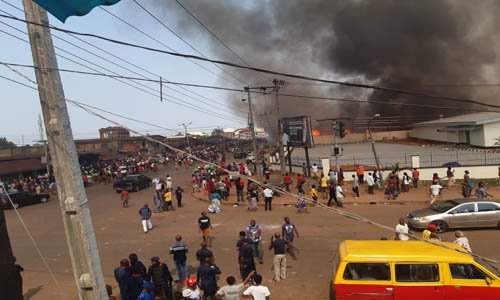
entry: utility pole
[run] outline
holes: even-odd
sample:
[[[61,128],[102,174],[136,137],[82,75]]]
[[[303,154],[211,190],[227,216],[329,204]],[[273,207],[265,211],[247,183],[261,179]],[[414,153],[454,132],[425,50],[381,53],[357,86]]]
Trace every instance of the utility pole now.
[[[107,299],[107,297],[95,235],[90,213],[87,196],[83,186],[82,178],[75,144],[73,139],[67,107],[57,64],[52,38],[48,28],[28,23],[28,30],[34,64],[40,100],[53,169],[56,181],[59,201],[74,276],[78,290],[78,299],[83,300]],[[31,0],[23,0],[26,21],[43,24],[49,24],[47,12],[40,7]]]
[[[38,120],[39,134],[39,138],[40,138],[39,142],[43,143],[44,147],[45,162],[46,166],[47,178],[49,181],[50,177],[50,169],[49,152],[47,140],[45,136],[45,132],[43,124],[43,120],[40,114]]]
[[[273,79],[274,88],[275,94],[276,114],[277,118],[277,130],[278,149],[280,164],[280,172],[283,176],[286,172],[286,167],[283,141],[282,138],[282,129],[280,115],[279,94],[279,90],[281,86],[284,86],[285,82],[284,80]]]
[[[373,116],[369,121],[367,126],[370,142],[371,140],[371,147],[374,157],[376,165],[378,176],[379,179],[382,184],[384,182],[383,177],[380,166],[380,162],[376,151],[375,142],[372,135],[371,128],[371,122],[375,119],[379,118],[381,115],[377,113],[378,114],[373,115]]]
[[[191,122],[187,123],[189,124],[182,123],[179,125],[183,126],[185,134],[186,144],[189,154],[191,151],[190,142],[188,132],[187,126],[191,125],[193,123]]]
[[[256,135],[255,131],[255,127],[251,97],[250,87],[249,86],[244,88],[247,93],[247,97],[249,108],[249,128],[251,132],[253,151],[254,151],[255,163],[255,167],[257,174],[258,178],[262,176],[262,171],[259,167],[258,165],[260,161],[260,157],[257,145]]]

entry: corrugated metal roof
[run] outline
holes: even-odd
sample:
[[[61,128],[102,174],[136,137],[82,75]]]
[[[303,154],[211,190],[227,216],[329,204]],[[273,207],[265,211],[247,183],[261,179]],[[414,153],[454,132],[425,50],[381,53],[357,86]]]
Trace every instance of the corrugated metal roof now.
[[[414,126],[418,127],[437,125],[479,125],[497,122],[500,122],[500,113],[496,112],[481,112],[477,113],[473,113],[451,117],[443,118],[435,120],[417,123]]]

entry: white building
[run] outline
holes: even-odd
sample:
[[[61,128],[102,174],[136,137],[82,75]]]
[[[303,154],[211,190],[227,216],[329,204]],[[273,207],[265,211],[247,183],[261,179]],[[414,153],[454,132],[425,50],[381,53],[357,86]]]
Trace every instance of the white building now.
[[[483,112],[479,113],[474,113],[439,119],[415,124],[413,129],[410,133],[410,137],[427,140],[461,144],[467,144],[480,147],[498,147],[497,140],[500,136],[500,113],[494,112]]]

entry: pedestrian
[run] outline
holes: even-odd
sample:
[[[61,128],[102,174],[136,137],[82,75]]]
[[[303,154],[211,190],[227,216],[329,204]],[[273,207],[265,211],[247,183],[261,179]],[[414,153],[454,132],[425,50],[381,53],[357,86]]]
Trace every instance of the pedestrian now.
[[[446,174],[447,174],[448,187],[454,186],[455,182],[454,174],[455,172],[456,171],[452,170],[451,166],[448,166]]]
[[[237,203],[243,202],[244,201],[244,197],[243,193],[244,189],[244,182],[242,178],[239,177],[235,179],[236,192],[237,196]]]
[[[264,182],[265,189],[263,191],[265,207],[265,211],[271,211],[272,209],[273,191],[273,190],[268,187],[270,186],[267,186],[267,182]]]
[[[305,163],[302,163],[302,174],[305,178],[306,177],[308,176],[307,167]]]
[[[143,204],[145,205],[139,210],[139,214],[140,216],[143,229],[144,233],[146,233],[153,228],[152,222],[151,221],[152,213],[150,209],[147,204]]]
[[[196,257],[200,264],[208,259],[210,259],[214,257],[213,252],[207,248],[207,244],[204,240],[200,245],[201,247],[196,253]]]
[[[312,170],[312,175],[314,180],[317,180],[319,176],[319,168],[317,164],[315,163],[314,162],[311,168]]]
[[[171,190],[173,189],[173,185],[172,178],[168,173],[166,176],[166,181],[165,179],[166,185],[166,189]]]
[[[154,285],[155,295],[163,300],[173,300],[172,289],[172,283],[173,279],[168,267],[165,263],[161,263],[159,257],[156,256],[151,258],[151,264],[148,270],[147,274],[148,278]]]
[[[154,300],[155,298],[155,296],[154,287],[152,283],[148,281],[144,281],[143,285],[143,289],[138,298],[136,299],[139,300]]]
[[[338,184],[335,188],[336,202],[338,207],[343,207],[343,199],[345,198],[345,194],[341,186],[339,185]]]
[[[311,187],[310,192],[311,198],[313,199],[313,203],[315,207],[318,203],[318,192],[316,188],[316,185],[313,184]]]
[[[135,280],[132,277],[129,260],[125,258],[120,261],[119,267],[114,270],[114,277],[118,284],[120,291],[120,300],[136,300],[141,291],[140,286],[136,284]]]
[[[399,221],[399,222],[395,227],[395,240],[397,240],[406,241],[410,239],[409,234],[409,228],[404,218],[400,218]]]
[[[304,175],[303,177],[301,174],[297,174],[296,181],[297,189],[298,193],[304,193],[304,191],[303,187],[305,183]]]
[[[362,165],[358,165],[356,169],[356,174],[358,178],[358,182],[360,185],[364,183],[364,174],[365,170],[363,166]]]
[[[154,178],[152,181],[155,187],[155,192],[158,198],[161,198],[163,193],[162,192],[163,188],[163,184],[161,182],[159,178]]]
[[[127,208],[129,203],[129,192],[126,190],[122,190],[120,194],[122,206],[123,208]]]
[[[432,234],[436,232],[437,226],[435,224],[431,223],[429,224],[428,224],[426,229],[422,231],[422,239],[425,240],[430,240]]]
[[[467,170],[465,170],[464,174],[462,192],[464,198],[469,198],[471,195],[474,185],[470,177],[470,172]]]
[[[328,188],[329,193],[329,197],[327,205],[330,206],[332,205],[332,200],[334,200],[338,207],[339,205],[339,203],[336,194],[336,186],[337,186],[335,182],[330,182]]]
[[[175,191],[175,196],[177,201],[177,205],[178,207],[182,207],[182,202],[183,194],[184,190],[179,186],[178,185]]]
[[[476,196],[478,201],[481,201],[488,200],[488,197],[492,198],[493,196],[487,192],[487,191],[486,187],[482,181],[481,180],[478,184],[478,187],[475,192],[475,196]]]
[[[141,290],[143,287],[142,288],[143,281],[148,278],[146,278],[147,274],[147,270],[145,266],[138,258],[137,254],[133,253],[132,252],[129,256],[130,270],[132,278],[135,280],[137,286],[139,286]]]
[[[153,203],[155,208],[155,212],[158,213],[160,213],[162,210],[162,204],[161,195],[160,197],[155,193],[153,197]]]
[[[274,250],[273,266],[275,274],[273,280],[278,282],[282,280],[286,279],[287,264],[286,255],[288,244],[288,242],[281,237],[280,233],[275,233],[273,237],[271,237],[271,242],[269,250]]]
[[[386,193],[388,201],[389,200],[395,200],[398,196],[398,179],[394,171],[389,175],[389,177],[387,181],[387,185],[385,193]]]
[[[373,175],[371,172],[369,172],[366,180],[368,187],[368,194],[374,194],[374,190],[375,182]]]
[[[462,231],[457,230],[456,232],[455,230],[455,236],[456,238],[453,242],[466,250],[470,253],[472,253],[471,247],[468,239],[464,234]]]
[[[289,247],[287,247],[287,251],[294,260],[296,260],[296,255],[295,250],[297,250],[295,246],[293,245],[295,237],[299,238],[299,233],[296,226],[292,223],[291,222],[289,217],[285,217],[284,219],[284,223],[282,226],[282,235],[283,239],[289,243]]]
[[[415,189],[419,187],[418,186],[420,174],[417,168],[413,168],[412,174],[412,178],[413,186]]]
[[[359,183],[356,179],[356,177],[353,173],[352,178],[352,191],[353,195],[355,198],[359,198],[360,197],[359,192]]]
[[[257,224],[255,220],[252,219],[249,225],[247,226],[245,231],[246,233],[247,238],[249,238],[252,242],[253,249],[255,257],[258,258],[259,263],[263,265],[263,261],[262,240],[262,234],[260,225]]]
[[[305,198],[304,193],[300,192],[299,191],[296,205],[297,209],[297,213],[304,213],[302,212],[308,213],[307,204],[305,200]]]
[[[240,271],[241,278],[244,279],[252,272],[256,271],[252,241],[246,237],[246,231],[240,231],[239,235],[239,239],[236,245],[238,250],[238,260]]]
[[[193,275],[189,277],[186,281],[186,286],[187,286],[182,292],[182,300],[201,300],[201,291],[198,285],[197,278],[198,277]]]
[[[240,300],[241,298],[241,294],[254,274],[253,270],[243,281],[242,283],[238,284],[236,284],[236,278],[233,276],[227,276],[226,281],[227,285],[226,285],[222,287],[217,291],[216,295],[218,298],[218,300]]]
[[[175,264],[178,276],[178,282],[181,282],[186,279],[187,273],[187,258],[188,248],[182,240],[182,236],[178,234],[175,238],[175,243],[171,245],[170,250],[170,254],[172,254],[174,263]]]
[[[434,204],[437,200],[437,199],[440,194],[442,187],[438,182],[439,181],[434,181],[432,185],[430,187],[430,205]]]
[[[164,210],[169,211],[174,209],[172,201],[172,194],[171,189],[169,189],[167,188],[163,196],[164,202]]]
[[[411,180],[407,172],[404,172],[403,174],[401,190],[403,191],[401,192],[409,192],[409,188],[411,181]]]
[[[267,287],[262,285],[262,276],[259,274],[254,274],[253,279],[254,285],[253,285],[249,287],[243,292],[243,296],[252,296],[254,300],[270,300],[270,296],[271,294],[268,288]]]
[[[211,241],[210,230],[213,228],[210,219],[205,211],[201,212],[201,216],[198,220],[199,230],[201,232],[202,236],[202,240],[206,242],[209,248],[211,245]]]
[[[218,289],[217,276],[221,274],[220,269],[215,265],[213,257],[202,262],[202,263],[199,267],[197,273],[197,281],[200,287],[203,292],[203,300],[215,300],[215,295]]]
[[[290,190],[290,186],[292,183],[292,179],[291,177],[287,172],[283,178],[283,182],[285,186],[286,191],[289,192]]]
[[[248,208],[246,208],[250,211],[257,211],[258,207],[258,191],[257,187],[253,184],[249,184],[248,189],[249,198],[248,199]]]
[[[323,199],[327,199],[328,187],[328,178],[323,175],[325,174],[321,174],[320,181],[319,179],[320,187],[320,192],[322,193]]]

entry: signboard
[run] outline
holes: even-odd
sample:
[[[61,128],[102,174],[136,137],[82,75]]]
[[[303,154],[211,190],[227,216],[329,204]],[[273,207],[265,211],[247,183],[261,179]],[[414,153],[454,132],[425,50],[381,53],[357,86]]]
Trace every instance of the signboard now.
[[[412,167],[413,168],[420,168],[420,156],[418,155],[413,155],[412,157],[411,155]]]
[[[306,146],[311,148],[313,146],[312,129],[310,117],[302,116],[297,117],[285,118],[284,117],[281,121],[283,133],[283,141],[285,141],[285,135],[287,141],[286,145],[289,146],[302,147]]]

